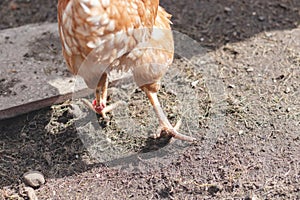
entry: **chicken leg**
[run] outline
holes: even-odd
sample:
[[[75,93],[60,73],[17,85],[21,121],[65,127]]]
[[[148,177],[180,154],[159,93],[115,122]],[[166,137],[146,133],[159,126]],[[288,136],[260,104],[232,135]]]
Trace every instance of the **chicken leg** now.
[[[105,73],[104,72],[100,79],[98,83],[97,88],[95,90],[95,100],[93,102],[94,109],[99,113],[101,113],[106,106],[107,96],[107,91],[108,85],[107,74]]]
[[[91,104],[87,99],[82,99],[82,100],[90,109],[99,114],[105,119],[107,118],[106,112],[107,113],[109,112],[118,106],[121,102],[120,101],[115,103],[108,106],[106,105],[107,101],[107,96],[108,82],[107,73],[103,73],[103,74],[100,79],[95,90],[95,98]]]
[[[152,105],[157,116],[159,120],[159,123],[160,129],[156,137],[160,137],[161,136],[161,132],[164,131],[169,135],[175,138],[182,140],[188,141],[192,142],[197,140],[196,139],[192,137],[184,135],[180,133],[176,130],[178,128],[177,125],[174,127],[172,126],[164,113],[163,109],[162,109],[159,101],[157,96],[157,92],[159,88],[159,84],[157,83],[153,83],[155,84],[151,84],[143,85],[141,88],[146,94]]]

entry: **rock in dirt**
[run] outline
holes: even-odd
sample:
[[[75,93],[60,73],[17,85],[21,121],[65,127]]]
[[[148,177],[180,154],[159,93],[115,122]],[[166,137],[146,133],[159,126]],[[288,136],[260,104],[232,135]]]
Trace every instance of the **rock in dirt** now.
[[[37,171],[28,171],[30,172],[26,172],[23,176],[25,184],[27,184],[28,186],[35,187],[33,188],[39,187],[45,183],[45,179],[43,174],[41,172]]]

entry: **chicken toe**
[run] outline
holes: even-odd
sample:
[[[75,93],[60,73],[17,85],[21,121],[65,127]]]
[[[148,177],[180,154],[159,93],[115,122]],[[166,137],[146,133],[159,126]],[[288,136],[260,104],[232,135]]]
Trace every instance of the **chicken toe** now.
[[[119,101],[115,103],[109,105],[101,106],[101,108],[99,107],[95,107],[95,105],[93,104],[88,100],[84,98],[82,98],[81,101],[90,109],[96,113],[101,115],[104,119],[108,118],[106,114],[107,113],[111,112],[114,109],[124,103],[123,101]]]
[[[175,127],[172,126],[164,113],[159,102],[157,95],[157,84],[153,84],[151,85],[146,85],[142,87],[150,101],[159,120],[160,128],[158,132],[156,133],[155,137],[157,138],[163,136],[163,132],[164,133],[177,139],[192,142],[197,140],[193,137],[189,137],[191,136],[184,135],[178,132],[177,130],[177,128],[178,130],[181,123],[181,119],[175,126]],[[155,90],[151,91],[151,88],[156,88]]]

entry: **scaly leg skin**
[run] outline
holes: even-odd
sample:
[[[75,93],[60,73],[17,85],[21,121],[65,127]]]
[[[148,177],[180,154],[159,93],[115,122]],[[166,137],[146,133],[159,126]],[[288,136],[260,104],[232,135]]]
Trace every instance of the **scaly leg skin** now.
[[[192,137],[184,135],[178,132],[176,129],[178,129],[180,125],[180,123],[177,123],[175,127],[172,126],[164,113],[159,102],[157,95],[157,92],[159,87],[160,86],[156,83],[152,84],[148,84],[141,87],[141,89],[145,92],[153,107],[155,112],[158,117],[159,121],[160,129],[159,134],[158,132],[157,137],[160,137],[162,132],[164,131],[169,135],[177,139],[192,142],[196,141],[196,139]]]
[[[107,74],[105,72],[101,77],[98,83],[97,87],[95,91],[95,99],[92,103],[95,111],[100,114],[101,114],[103,118],[106,118],[106,112],[103,112],[106,107],[107,95],[108,82],[107,78]]]
[[[82,99],[83,103],[85,103],[90,109],[99,114],[105,119],[107,119],[107,115],[106,114],[118,106],[123,102],[120,101],[115,103],[108,106],[106,105],[107,101],[107,94],[108,84],[107,75],[105,72],[101,77],[95,91],[95,100],[91,103],[86,99]]]

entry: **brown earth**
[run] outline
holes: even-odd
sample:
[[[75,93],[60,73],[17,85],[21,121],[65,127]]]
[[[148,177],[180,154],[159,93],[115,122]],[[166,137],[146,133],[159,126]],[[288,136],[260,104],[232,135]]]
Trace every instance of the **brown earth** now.
[[[120,98],[128,103],[119,108],[110,115],[110,120],[97,122],[95,115],[87,111],[76,101],[75,111],[71,109],[70,101],[11,119],[0,121],[0,199],[27,199],[22,176],[27,170],[39,170],[46,176],[46,184],[35,190],[36,195],[41,199],[287,199],[300,199],[300,147],[299,143],[300,113],[300,0],[255,0],[243,1],[199,0],[177,1],[162,1],[162,5],[173,15],[174,30],[181,32],[196,40],[201,49],[194,51],[179,52],[171,68],[163,81],[160,97],[166,111],[173,124],[182,117],[181,132],[192,134],[199,139],[194,145],[178,141],[169,143],[149,139],[148,135],[155,131],[157,123],[152,110],[144,94],[132,84],[124,84],[111,88],[109,101],[113,102]],[[44,0],[2,0],[0,4],[0,29],[19,26],[24,24],[56,20],[56,1]],[[0,86],[13,94],[8,85],[0,81]],[[186,52],[190,62],[180,57]]]

